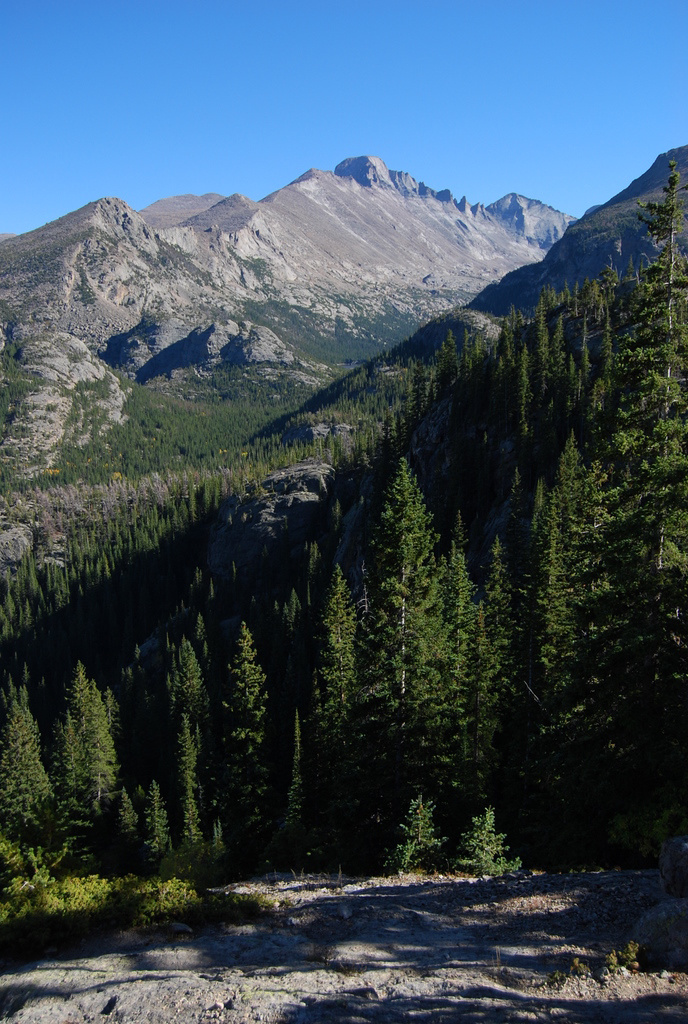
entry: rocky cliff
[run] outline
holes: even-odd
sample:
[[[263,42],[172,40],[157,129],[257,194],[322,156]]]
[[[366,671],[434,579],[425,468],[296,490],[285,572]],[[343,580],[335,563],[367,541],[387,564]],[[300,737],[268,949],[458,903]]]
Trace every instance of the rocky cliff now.
[[[244,577],[259,570],[264,560],[287,559],[300,553],[305,543],[317,539],[326,530],[328,505],[334,485],[335,473],[333,467],[325,462],[311,459],[271,473],[263,482],[259,490],[247,495],[230,497],[221,508],[209,542],[208,563],[210,570],[216,575],[229,578],[236,572]]]

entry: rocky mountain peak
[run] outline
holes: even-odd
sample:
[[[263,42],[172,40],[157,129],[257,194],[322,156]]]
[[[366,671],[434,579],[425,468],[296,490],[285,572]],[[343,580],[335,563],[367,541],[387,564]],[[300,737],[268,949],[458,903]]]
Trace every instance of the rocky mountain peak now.
[[[568,226],[576,219],[538,201],[529,199],[519,194],[512,192],[488,206],[486,211],[503,223],[506,228],[528,239],[531,243],[539,246],[542,250],[547,251],[563,234]]]
[[[422,181],[418,181],[405,171],[390,170],[380,158],[372,156],[361,156],[344,159],[335,167],[334,174],[339,177],[352,178],[364,187],[380,186],[385,187],[391,186],[405,198],[415,195],[424,198],[432,198],[444,203],[456,203],[449,189],[438,191],[429,187]]]
[[[138,213],[119,198],[102,198],[33,232],[0,242],[0,295],[14,339],[21,342],[23,367],[51,383],[51,393],[41,391],[37,400],[59,408],[59,422],[37,431],[32,421],[31,436],[45,439],[45,452],[67,432],[75,382],[108,380],[107,416],[114,420],[120,413],[125,394],[106,365],[144,383],[165,377],[173,388],[191,366],[206,376],[220,363],[242,367],[266,381],[279,374],[310,388],[330,371],[312,359],[327,351],[327,361],[348,357],[352,345],[359,353],[409,334],[423,320],[447,311],[514,267],[542,258],[542,248],[481,206],[458,205],[448,189],[437,192],[403,171],[391,171],[379,157],[362,156],[344,159],[333,172],[314,169],[257,202],[242,195],[188,194],[161,200]],[[11,442],[23,443],[24,425],[18,420]]]
[[[186,194],[160,199],[139,211],[144,220],[155,229],[170,227],[178,224],[204,211],[222,201],[225,197],[218,193],[207,193],[202,195]]]
[[[182,222],[184,226],[189,226],[198,231],[204,231],[216,227],[231,234],[246,226],[251,217],[259,208],[259,203],[239,193],[234,193]]]
[[[151,254],[158,254],[153,229],[141,216],[124,201],[114,196],[98,200],[91,205],[86,218],[89,226],[101,232],[118,243],[125,242]]]
[[[375,184],[382,185],[391,185],[390,172],[386,165],[379,157],[371,156],[349,157],[339,163],[334,170],[335,175],[342,177],[351,177],[361,185],[365,187],[370,187]]]

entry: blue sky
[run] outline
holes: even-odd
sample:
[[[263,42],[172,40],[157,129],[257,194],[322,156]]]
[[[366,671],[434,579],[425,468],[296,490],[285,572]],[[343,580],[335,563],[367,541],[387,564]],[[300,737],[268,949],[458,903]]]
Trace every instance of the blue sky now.
[[[102,196],[116,195],[138,209],[160,197],[189,192],[242,193],[259,200],[313,166],[330,170],[344,157],[369,153],[435,187],[488,204],[513,190],[575,215],[615,194],[646,169],[661,151],[688,143],[688,0],[629,0],[433,2],[334,0],[237,3],[214,0],[88,0],[0,0],[0,231],[26,232]]]

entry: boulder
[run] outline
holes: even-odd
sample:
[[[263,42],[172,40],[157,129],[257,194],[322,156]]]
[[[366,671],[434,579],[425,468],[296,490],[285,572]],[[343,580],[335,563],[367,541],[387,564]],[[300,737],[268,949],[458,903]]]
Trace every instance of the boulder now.
[[[674,899],[659,904],[647,912],[635,926],[633,937],[644,950],[648,965],[652,968],[684,971],[688,970],[688,899]]]
[[[659,860],[659,868],[662,887],[668,895],[678,898],[688,898],[688,836],[678,836],[666,840],[662,847]]]
[[[242,497],[232,496],[221,507],[209,541],[208,562],[211,573],[231,578],[234,566],[237,572],[258,569],[264,556],[271,560],[297,555],[307,541],[316,539],[325,530],[328,503],[334,484],[335,474],[332,465],[316,459],[310,459],[270,474],[262,483],[258,493]]]
[[[0,524],[0,577],[9,569],[12,573],[26,553],[31,549],[33,541],[32,531],[28,526],[22,525],[11,526],[7,524]]]

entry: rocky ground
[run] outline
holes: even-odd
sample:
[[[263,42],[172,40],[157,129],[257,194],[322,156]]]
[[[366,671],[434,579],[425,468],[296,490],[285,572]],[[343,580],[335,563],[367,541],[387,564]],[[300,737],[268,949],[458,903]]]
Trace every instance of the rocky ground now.
[[[213,927],[193,933],[182,923],[163,929],[99,936],[25,966],[5,962],[0,989],[0,1019],[23,1024],[80,1024],[108,1019],[129,1024],[214,1021],[233,1022],[394,1022],[409,1019],[430,1022],[542,1021],[668,1024],[688,1019],[688,976],[669,972],[604,974],[605,954],[626,944],[636,920],[647,908],[664,899],[656,871],[547,875],[516,874],[504,879],[404,878],[363,880],[278,876],[231,887],[233,891],[264,894],[273,904],[255,923]]]

